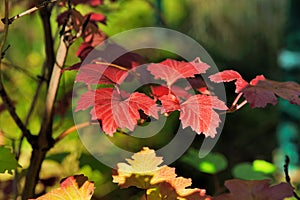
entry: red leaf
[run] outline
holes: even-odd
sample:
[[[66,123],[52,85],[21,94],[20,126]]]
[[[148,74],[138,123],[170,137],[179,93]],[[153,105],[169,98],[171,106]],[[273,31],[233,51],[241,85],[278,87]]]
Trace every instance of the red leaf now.
[[[209,77],[211,81],[216,82],[221,82],[236,81],[236,93],[243,93],[244,98],[249,102],[252,108],[259,107],[265,107],[269,103],[273,105],[277,104],[277,99],[276,95],[287,100],[291,103],[300,105],[300,85],[294,82],[279,82],[267,79],[262,75],[260,75],[253,79],[248,83],[241,77],[239,73],[232,70],[226,70],[213,75]]]
[[[217,200],[242,200],[240,199],[247,200],[281,200],[287,197],[292,197],[293,195],[293,187],[289,185],[291,184],[285,183],[281,183],[277,185],[273,186],[270,186],[269,182],[271,181],[268,180],[241,180],[235,179],[231,180],[227,180],[224,185],[229,189],[230,193],[220,195],[212,199]]]
[[[192,95],[185,90],[180,87],[176,86],[172,86],[170,90],[168,87],[161,85],[157,86],[150,86],[151,90],[151,95],[155,98],[161,100],[161,97],[165,96],[163,95],[167,95],[171,94],[175,97],[183,99],[186,99],[190,97]]]
[[[106,16],[102,14],[96,13],[89,13],[90,17],[90,21],[95,22],[100,22],[105,23],[106,21]]]
[[[214,111],[214,109],[222,110],[226,110],[228,109],[224,102],[220,100],[215,96],[204,95],[200,94],[191,96],[184,102],[182,104],[175,93],[170,92],[168,88],[163,86],[152,86],[151,88],[153,96],[154,96],[160,100],[162,104],[162,112],[169,113],[176,110],[180,110],[180,117],[183,128],[190,126],[193,130],[199,134],[202,133],[206,136],[211,136],[212,138],[217,134],[216,129],[219,125],[221,121],[217,112]]]
[[[78,82],[83,82],[87,84],[120,84],[125,79],[127,75],[127,71],[114,67],[101,64],[86,64],[88,65],[81,66],[81,67],[75,81]]]
[[[181,78],[194,77],[195,73],[196,74],[206,73],[205,72],[210,66],[200,60],[200,58],[196,58],[194,61],[190,62],[178,61],[170,59],[166,59],[166,60],[160,63],[153,63],[149,65],[147,69],[151,72],[151,74],[155,76],[156,79],[160,78],[166,81],[168,86],[170,86],[179,79]]]
[[[209,136],[213,138],[217,133],[216,129],[219,125],[221,121],[217,112],[214,111],[214,109],[222,110],[226,110],[228,109],[224,102],[220,100],[214,96],[202,95],[201,94],[192,96],[183,103],[181,104],[180,113],[180,117],[183,128],[189,126],[200,135],[201,131],[207,138]]]
[[[102,124],[102,128],[105,133],[111,136],[116,132],[116,127],[123,128],[127,128],[132,131],[134,130],[137,121],[140,117],[139,110],[143,110],[148,116],[152,116],[158,120],[158,108],[156,105],[154,100],[142,93],[135,92],[130,95],[123,100],[124,94],[122,95],[116,93],[113,88],[103,88],[96,90],[95,103],[95,114],[97,119],[101,120]]]
[[[95,91],[92,91],[90,90],[81,95],[76,107],[75,112],[82,110],[86,110],[88,108],[92,106],[94,106],[95,96]]]
[[[175,95],[171,94],[167,94],[169,95],[163,95],[163,96],[159,98],[162,104],[163,108],[162,112],[165,113],[169,113],[176,110],[180,110],[180,103],[178,99],[177,99]]]
[[[266,79],[262,74],[254,79],[253,79],[248,86],[243,89],[242,90],[247,101],[250,103],[251,107],[264,107],[269,103],[274,105],[277,103],[277,99],[276,95],[289,101],[294,104],[296,104],[300,105],[300,97],[299,99],[300,91],[300,85],[294,82],[279,82]]]
[[[209,77],[210,80],[217,83],[224,82],[237,81],[235,82],[236,88],[235,92],[238,93],[245,87],[249,84],[243,79],[239,73],[233,70],[224,70],[224,71],[214,74],[210,76]]]

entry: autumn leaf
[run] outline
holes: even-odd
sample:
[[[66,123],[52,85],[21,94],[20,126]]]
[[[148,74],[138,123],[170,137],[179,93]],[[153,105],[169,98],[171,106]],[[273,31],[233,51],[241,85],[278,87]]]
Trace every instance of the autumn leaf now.
[[[106,23],[106,16],[102,14],[98,13],[89,13],[90,17],[89,18],[91,22],[100,22],[104,24]]]
[[[11,153],[10,149],[9,149],[5,147],[0,145],[0,173],[5,173],[6,171],[10,174],[12,174],[12,170],[16,170],[18,168],[16,167],[21,167],[18,163],[16,159],[15,160],[15,156]]]
[[[181,104],[180,113],[180,117],[183,128],[189,126],[200,135],[201,131],[206,137],[209,136],[213,138],[217,133],[216,128],[220,125],[221,121],[218,114],[214,109],[221,110],[226,110],[228,109],[224,102],[220,100],[215,96],[202,95],[198,94],[200,95],[195,95],[191,97]]]
[[[257,76],[248,83],[243,79],[239,73],[233,70],[226,70],[213,75],[209,77],[211,81],[219,83],[220,82],[224,82],[235,81],[236,89],[236,93],[243,93],[244,98],[249,102],[252,108],[259,107],[265,107],[268,103],[273,105],[277,105],[277,96],[278,96],[289,101],[290,103],[300,105],[300,85],[294,82],[279,82],[267,79],[262,75]]]
[[[300,85],[294,82],[279,82],[267,79],[262,75],[260,75],[251,81],[249,85],[248,85],[240,91],[243,92],[245,99],[250,103],[251,107],[264,107],[269,103],[273,105],[277,105],[277,97],[275,96],[278,96],[289,101],[290,103],[300,105]]]
[[[154,86],[150,86],[151,90],[151,95],[156,99],[161,100],[161,97],[165,96],[163,95],[168,95],[170,94],[175,96],[176,98],[181,99],[186,99],[193,95],[189,93],[184,89],[178,86],[174,85],[170,87],[170,90],[167,86],[161,85],[152,85]]]
[[[113,177],[113,182],[118,183],[120,187],[125,188],[133,186],[146,190],[145,195],[146,195],[145,199],[163,199],[200,200],[208,200],[211,198],[205,194],[205,190],[196,188],[186,188],[192,185],[191,179],[187,179],[182,177],[177,177],[175,172],[175,168],[171,168],[165,165],[160,166],[163,161],[161,157],[157,157],[154,150],[145,147],[139,152],[134,154],[131,159],[126,159],[128,163],[118,163],[117,173]]]
[[[247,200],[281,200],[287,197],[292,197],[293,195],[293,188],[290,184],[286,183],[281,183],[277,185],[271,186],[269,185],[270,180],[242,180],[235,179],[231,180],[227,180],[224,185],[229,189],[230,193],[224,194],[218,196],[213,198],[215,200],[242,200],[240,199]]]
[[[171,60],[173,59],[166,59],[165,61],[158,63],[154,63],[150,64],[147,68],[150,72],[156,79],[160,78],[166,81],[169,88],[174,82],[175,82],[179,79],[183,78],[194,77],[195,74],[199,74],[207,72],[206,71],[210,66],[200,60],[200,58],[196,58],[194,61],[190,62]]]
[[[222,82],[228,82],[235,81],[236,88],[235,92],[238,93],[249,84],[245,81],[239,73],[233,70],[224,70],[224,71],[214,74],[210,76],[209,75],[209,79],[213,82],[219,83]]]
[[[102,128],[105,133],[112,137],[117,128],[126,128],[133,131],[138,122],[141,117],[139,111],[142,110],[147,116],[152,116],[158,120],[158,113],[159,109],[156,104],[154,100],[142,93],[135,92],[131,94],[127,94],[127,93],[123,91],[119,91],[119,93],[112,88],[103,88],[92,91],[88,91],[81,96],[76,107],[75,111],[84,110],[92,106],[93,108],[91,112],[92,116],[92,119],[96,119],[101,120]]]
[[[78,100],[76,108],[75,107],[75,112],[77,112],[81,110],[85,110],[89,108],[90,107],[94,106],[95,98],[95,94],[96,92],[94,90],[90,90],[86,92],[81,95],[79,100]]]
[[[228,109],[224,102],[220,100],[215,96],[204,95],[200,94],[191,96],[187,100],[183,102],[179,102],[179,100],[173,94],[169,94],[161,97],[160,98],[163,107],[162,111],[167,112],[171,112],[175,110],[180,110],[180,118],[183,128],[190,126],[193,130],[199,134],[202,133],[207,137],[209,136],[213,138],[217,133],[216,129],[221,122],[219,115],[215,110],[226,110]]]
[[[92,196],[95,188],[93,182],[88,181],[87,177],[83,175],[74,175],[76,176],[71,176],[61,181],[60,187],[53,190],[40,197],[36,198],[36,200],[62,200],[60,199],[69,200],[75,200],[73,199],[80,200],[87,200],[91,199]]]

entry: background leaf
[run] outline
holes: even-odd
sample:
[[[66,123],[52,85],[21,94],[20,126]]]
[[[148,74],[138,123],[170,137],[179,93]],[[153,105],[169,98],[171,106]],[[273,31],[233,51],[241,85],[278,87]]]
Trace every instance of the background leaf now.
[[[0,173],[5,173],[6,171],[10,174],[12,174],[12,170],[16,170],[18,168],[16,167],[21,167],[21,165],[19,165],[13,154],[12,155],[11,150],[3,146],[0,146]]]

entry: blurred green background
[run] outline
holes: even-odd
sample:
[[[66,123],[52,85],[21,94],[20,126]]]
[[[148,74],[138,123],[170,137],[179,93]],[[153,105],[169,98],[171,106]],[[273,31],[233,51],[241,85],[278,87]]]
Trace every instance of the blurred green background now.
[[[109,36],[133,28],[151,26],[160,26],[176,30],[188,35],[196,40],[208,51],[220,70],[227,69],[233,69],[239,71],[247,81],[260,74],[264,74],[268,78],[276,80],[283,80],[282,73],[277,63],[278,54],[284,46],[285,34],[288,12],[288,0],[222,0],[120,0],[120,1],[110,2],[99,7],[93,8],[86,6],[78,5],[77,9],[83,13],[96,12],[104,13],[107,17],[106,25],[99,24],[100,28]],[[214,151],[222,154],[227,163],[223,170],[210,173],[201,169],[196,174],[186,159],[181,159],[172,165],[177,168],[176,172],[181,176],[193,178],[195,187],[207,188],[209,194],[217,193],[215,175],[222,186],[224,180],[233,177],[232,169],[239,164],[247,162],[251,169],[251,163],[257,160],[264,160],[272,163],[275,150],[279,147],[275,132],[280,121],[280,112],[278,107],[268,106],[264,109],[251,109],[247,106],[237,112],[227,115],[224,129]],[[38,14],[34,13],[15,21],[10,27],[7,42],[11,46],[7,52],[1,70],[5,85],[16,106],[17,111],[24,120],[25,118],[36,87],[37,79],[45,58],[41,21]],[[96,183],[97,188],[95,195],[102,199],[116,199],[120,193],[114,192],[108,196],[101,198],[100,197],[115,190],[117,186],[111,183],[111,170],[95,160],[85,149],[81,144],[76,133],[73,133],[53,148],[43,166],[41,178],[45,179],[54,178],[57,182],[60,178],[74,174],[83,173]],[[0,110],[0,144],[15,145],[20,137],[20,133],[6,110]],[[73,125],[71,106],[68,110],[55,118],[55,136]],[[67,101],[64,97],[70,94],[76,72],[64,72],[58,98]],[[29,123],[29,128],[33,133],[37,133],[41,119],[41,110],[35,109],[34,114]],[[51,18],[56,47],[58,43],[58,34],[59,30],[55,21],[62,8],[55,7]],[[24,1],[18,2],[14,1],[11,6],[10,17],[26,9],[29,5]],[[77,41],[70,50],[66,66],[70,66],[80,60],[74,55],[81,41]],[[24,143],[20,163],[25,169],[28,165],[28,160],[31,150],[28,144]],[[227,89],[227,99],[229,106],[235,97],[233,85],[228,84]],[[11,180],[11,175],[0,175],[0,188],[10,187],[6,180]],[[282,180],[282,172],[278,171],[269,176],[275,181]],[[201,135],[197,138],[192,147],[198,148],[202,139]],[[300,177],[297,169],[291,178],[295,181],[300,181]],[[1,2],[0,13],[0,17],[3,17],[3,6]],[[40,98],[37,104],[43,106],[44,99]],[[41,184],[39,190],[42,191],[45,184]],[[121,195],[131,195],[130,191]],[[164,59],[163,55],[160,56],[157,60]],[[4,27],[1,23],[0,30]],[[189,159],[190,154],[186,154]]]

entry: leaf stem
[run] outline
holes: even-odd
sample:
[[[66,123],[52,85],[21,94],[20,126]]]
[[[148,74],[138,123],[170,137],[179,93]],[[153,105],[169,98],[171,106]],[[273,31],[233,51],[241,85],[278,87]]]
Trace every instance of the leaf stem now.
[[[128,69],[119,65],[111,63],[104,62],[100,62],[98,61],[94,63],[96,64],[100,64],[104,65],[111,66],[124,71],[128,71]]]
[[[242,95],[242,93],[239,93],[232,104],[233,105],[230,107],[235,107],[238,102],[238,101]]]
[[[233,102],[231,106],[226,112],[229,113],[234,112],[240,109],[245,105],[247,104],[247,100],[244,100],[242,103],[238,104],[238,102],[241,97],[243,93],[239,93]]]

